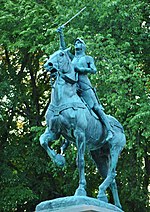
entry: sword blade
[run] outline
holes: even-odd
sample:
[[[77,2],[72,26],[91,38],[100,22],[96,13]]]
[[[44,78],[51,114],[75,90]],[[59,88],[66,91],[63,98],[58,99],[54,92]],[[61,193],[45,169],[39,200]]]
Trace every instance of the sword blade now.
[[[65,23],[61,26],[64,27],[77,16],[84,10],[87,8],[85,7],[83,8],[76,14]]]

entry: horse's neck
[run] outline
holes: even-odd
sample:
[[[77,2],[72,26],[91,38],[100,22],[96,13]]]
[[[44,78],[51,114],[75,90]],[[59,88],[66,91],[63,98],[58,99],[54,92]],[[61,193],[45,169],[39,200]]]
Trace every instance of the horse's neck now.
[[[70,73],[66,73],[64,76],[64,79],[65,77],[67,82],[67,79],[71,81],[70,82],[72,81],[72,83],[74,83],[78,81],[78,73],[74,72],[76,71],[71,71]]]
[[[81,101],[78,95],[77,94],[77,85],[76,83],[72,83],[74,84],[65,81],[62,76],[58,76],[54,85],[54,87],[52,91],[51,99],[51,103],[58,106],[59,105],[67,104],[70,103],[75,102],[79,102]]]
[[[62,77],[63,78],[64,78],[66,82],[72,81],[72,83],[75,82],[79,81],[78,80],[78,74],[76,71],[75,73],[74,66],[72,63],[69,63],[69,67],[68,65],[64,70],[62,70],[60,74]]]

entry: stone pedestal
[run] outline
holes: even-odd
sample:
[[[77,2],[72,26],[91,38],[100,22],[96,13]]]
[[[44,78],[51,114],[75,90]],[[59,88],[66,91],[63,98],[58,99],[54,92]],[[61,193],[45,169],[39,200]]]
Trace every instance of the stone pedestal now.
[[[97,199],[92,198],[88,197],[71,196],[69,197],[59,198],[42,202],[36,206],[36,212],[111,212],[115,211],[119,212],[123,212],[122,210],[115,206],[109,203],[106,203]]]

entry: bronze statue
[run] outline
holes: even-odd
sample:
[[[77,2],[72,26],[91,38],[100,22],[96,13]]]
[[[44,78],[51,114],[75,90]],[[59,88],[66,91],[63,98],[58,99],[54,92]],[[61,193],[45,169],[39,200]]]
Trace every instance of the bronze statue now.
[[[84,167],[84,157],[85,149],[87,148],[91,155],[100,173],[104,179],[103,183],[99,186],[98,199],[108,202],[105,192],[108,187],[111,187],[115,205],[121,209],[121,206],[118,195],[117,187],[115,179],[116,173],[116,168],[119,155],[124,146],[126,141],[124,131],[122,126],[114,117],[106,115],[108,124],[103,119],[103,111],[101,105],[99,105],[95,94],[87,75],[88,72],[95,73],[96,69],[93,58],[85,55],[85,45],[81,39],[77,39],[75,43],[76,52],[75,57],[71,60],[71,56],[68,49],[64,50],[65,47],[61,44],[61,49],[52,54],[44,65],[45,69],[51,73],[56,75],[55,81],[52,88],[51,101],[46,114],[46,119],[47,127],[44,133],[40,137],[40,143],[54,162],[59,166],[63,166],[65,163],[65,158],[60,154],[58,154],[49,146],[62,135],[67,141],[72,142],[77,146],[77,164],[79,171],[79,185],[74,195],[81,196],[86,196],[86,183]],[[108,128],[112,128],[113,134],[109,139]],[[66,141],[64,148],[69,144]]]

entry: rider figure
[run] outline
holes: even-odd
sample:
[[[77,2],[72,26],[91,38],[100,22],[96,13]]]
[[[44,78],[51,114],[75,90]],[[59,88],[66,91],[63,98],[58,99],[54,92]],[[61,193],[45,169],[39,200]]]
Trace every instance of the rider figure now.
[[[113,131],[102,106],[99,102],[93,87],[92,86],[89,79],[87,75],[88,73],[95,74],[97,70],[96,71],[96,67],[94,63],[94,59],[90,56],[88,56],[85,54],[86,46],[83,40],[79,38],[78,37],[75,41],[75,53],[74,57],[69,51],[69,55],[72,60],[72,64],[74,65],[76,73],[77,71],[79,75],[78,86],[79,84],[79,90],[78,95],[85,101],[89,108],[93,110],[106,127],[107,132],[107,136],[106,141],[109,141],[113,136]],[[59,27],[57,31],[59,32],[60,36],[60,48],[64,50],[66,49],[62,28],[63,27]]]

